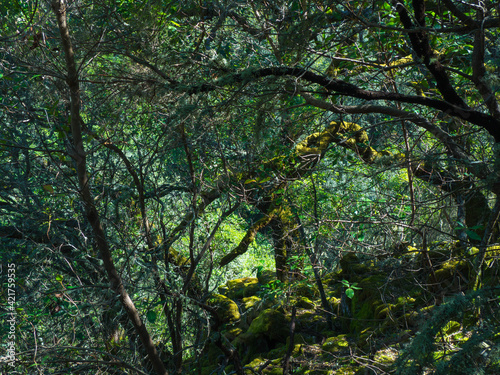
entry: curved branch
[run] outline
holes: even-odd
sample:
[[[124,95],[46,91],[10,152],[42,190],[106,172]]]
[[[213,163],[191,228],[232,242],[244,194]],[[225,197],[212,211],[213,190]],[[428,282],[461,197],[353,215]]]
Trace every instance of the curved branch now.
[[[442,143],[448,150],[453,157],[464,162],[469,172],[480,179],[484,179],[488,174],[488,167],[485,163],[479,164],[471,162],[468,156],[454,140],[451,136],[439,127],[431,123],[424,118],[414,113],[408,112],[404,110],[384,106],[372,105],[348,106],[340,106],[331,104],[313,97],[300,91],[300,95],[306,100],[306,103],[315,107],[330,111],[334,113],[347,114],[357,114],[376,113],[385,114],[393,117],[405,119],[426,130]]]
[[[267,214],[250,227],[244,237],[240,242],[239,245],[221,259],[220,266],[225,266],[233,260],[240,255],[244,254],[248,249],[249,245],[254,241],[255,237],[259,231],[263,228],[268,225],[275,215],[277,210],[273,210],[268,214]]]
[[[365,90],[355,85],[350,83],[316,74],[308,70],[300,68],[280,67],[270,67],[272,68],[253,69],[249,69],[240,73],[231,74],[220,79],[212,83],[205,83],[194,86],[184,86],[180,84],[168,87],[191,94],[195,94],[214,91],[221,87],[236,84],[244,84],[262,78],[275,76],[276,77],[292,76],[321,86],[327,90],[339,94],[365,100],[385,100],[404,103],[421,105],[439,110],[451,116],[467,121],[484,129],[493,136],[496,142],[500,142],[500,121],[494,117],[472,109],[455,105],[447,101],[439,100],[421,96],[405,95],[399,93]]]

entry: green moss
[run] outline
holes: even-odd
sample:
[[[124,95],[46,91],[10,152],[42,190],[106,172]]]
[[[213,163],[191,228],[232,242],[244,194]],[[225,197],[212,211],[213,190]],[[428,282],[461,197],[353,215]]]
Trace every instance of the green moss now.
[[[344,366],[335,370],[335,375],[355,375],[356,373],[359,369],[358,367],[350,366]]]
[[[336,337],[330,337],[323,343],[322,348],[325,351],[331,353],[347,349],[349,347],[349,343],[346,339],[346,335],[342,334],[344,335],[334,336]]]
[[[300,282],[294,285],[292,289],[294,295],[307,298],[312,299],[315,297],[319,296],[319,292],[316,287],[316,285],[313,285],[308,281],[304,282]]]
[[[256,307],[257,304],[263,300],[259,297],[255,296],[249,296],[251,297],[246,297],[242,299],[244,309],[247,310]]]
[[[455,321],[450,321],[442,328],[442,332],[447,335],[451,335],[461,330],[461,324]]]
[[[249,374],[261,373],[265,375],[283,375],[283,370],[281,366],[281,359],[272,362],[266,366],[262,372],[259,371],[260,367],[266,363],[266,360],[261,357],[257,357],[250,362],[246,367],[251,367],[253,370],[248,369],[244,371]]]
[[[258,281],[259,283],[263,285],[267,285],[276,279],[276,272],[271,270],[261,270],[263,271],[259,271],[257,275]]]
[[[274,309],[266,309],[260,313],[258,317],[253,320],[247,332],[248,334],[255,335],[263,335],[267,336],[270,340],[282,341],[284,342],[288,334],[289,328],[289,318],[286,317],[281,313]]]
[[[409,326],[414,327],[418,326],[419,322],[420,322],[419,315],[416,311],[411,311],[402,315],[398,320],[403,327],[405,327]]]
[[[315,309],[316,306],[315,305],[309,298],[303,296],[299,296],[296,301],[295,303],[296,307],[306,309],[311,310]]]
[[[456,282],[456,276],[461,274],[462,275],[468,276],[470,271],[470,263],[464,260],[453,260],[455,259],[444,262],[439,269],[435,271],[436,280],[444,286],[449,286]]]
[[[351,326],[351,331],[355,332],[359,332],[369,327],[374,325],[374,305],[374,301],[366,301],[362,304],[360,309],[354,312],[354,318],[351,323],[350,328]]]
[[[382,319],[387,319],[390,315],[395,306],[396,305],[388,303],[386,304],[381,304],[376,306],[374,317],[377,319],[384,320]]]
[[[238,326],[227,331],[227,334],[225,335],[227,339],[232,340],[242,333],[243,333],[243,330],[240,328]]]
[[[255,295],[259,289],[259,284],[257,278],[249,277],[244,278],[236,279],[227,282],[226,286],[227,287],[223,289],[228,297],[232,299],[240,299],[245,297],[249,297]],[[222,291],[219,289],[220,293]]]
[[[217,312],[218,316],[222,323],[233,323],[239,320],[241,316],[239,310],[238,305],[228,297],[218,294],[213,294],[207,301],[207,305],[214,307]]]
[[[331,296],[328,300],[329,303],[332,308],[332,311],[337,311],[340,305],[341,301],[341,299],[334,296]]]
[[[389,369],[390,366],[394,363],[397,358],[399,354],[400,353],[396,350],[392,348],[386,348],[376,352],[374,356],[374,360],[376,363],[377,367],[385,371]]]

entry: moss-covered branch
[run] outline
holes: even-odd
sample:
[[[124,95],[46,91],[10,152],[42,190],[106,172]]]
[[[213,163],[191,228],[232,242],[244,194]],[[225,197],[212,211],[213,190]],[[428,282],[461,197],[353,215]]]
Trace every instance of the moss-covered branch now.
[[[258,232],[263,228],[268,225],[275,215],[277,211],[273,210],[271,213],[266,215],[260,219],[250,227],[238,246],[220,260],[220,266],[225,266],[233,260],[240,255],[244,254],[248,249],[249,245],[253,242]]]

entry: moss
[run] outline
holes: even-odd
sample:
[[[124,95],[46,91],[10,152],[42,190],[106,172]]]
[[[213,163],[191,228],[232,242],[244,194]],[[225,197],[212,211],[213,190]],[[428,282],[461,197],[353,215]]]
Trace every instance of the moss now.
[[[344,333],[341,335],[327,338],[327,340],[323,343],[322,348],[325,351],[331,353],[347,349],[349,346],[349,344]]]
[[[358,367],[350,366],[344,366],[335,370],[335,375],[355,375],[356,373],[359,369]]]
[[[278,341],[285,341],[288,334],[289,329],[288,318],[281,313],[274,309],[266,309],[260,313],[258,317],[253,320],[247,332],[248,334],[255,335],[263,335],[267,336],[271,340]]]
[[[294,285],[293,288],[293,294],[297,296],[305,297],[309,299],[312,299],[318,296],[319,296],[319,292],[317,289],[316,285],[312,285],[307,279],[305,282],[300,282]]]
[[[442,328],[442,332],[447,335],[451,335],[461,330],[461,324],[455,321],[450,321]]]
[[[227,331],[227,332],[225,335],[225,337],[229,340],[233,340],[238,336],[243,333],[243,330],[241,328],[237,327],[236,327]]]
[[[259,284],[257,278],[249,277],[237,279],[228,281],[226,285],[227,289],[226,294],[229,298],[234,299],[240,299],[245,297],[249,297],[255,295],[259,289]]]
[[[390,303],[386,304],[383,304],[376,307],[375,314],[375,318],[381,320],[386,319],[391,316],[392,311],[395,307],[395,305]]]
[[[311,310],[315,309],[316,306],[315,305],[309,298],[303,296],[299,296],[301,297],[298,297],[295,303],[296,307],[306,309]]]
[[[246,367],[251,367],[253,370],[248,369],[244,371],[248,374],[260,373],[266,375],[283,375],[283,370],[281,367],[281,359],[278,359],[278,361],[272,361],[260,372],[260,367],[266,363],[266,360],[261,357],[257,357],[249,363]]]
[[[239,310],[238,305],[233,301],[229,298],[223,295],[218,294],[214,294],[207,300],[207,304],[214,307],[217,312],[218,316],[222,323],[233,323],[239,320],[241,316]]]
[[[396,350],[392,348],[386,348],[376,352],[374,356],[374,360],[376,364],[380,369],[385,371],[389,369],[390,366],[394,363],[398,356],[399,352]]]
[[[208,366],[202,367],[200,371],[201,371],[201,375],[210,375],[216,373],[216,370],[218,366],[214,365],[210,365]]]
[[[332,311],[337,311],[340,305],[341,301],[341,299],[334,296],[332,296],[328,298],[328,301],[331,307],[332,307]]]
[[[276,272],[271,270],[263,270],[257,273],[258,282],[262,285],[267,285],[271,283],[272,281],[276,280]]]
[[[165,252],[167,259],[168,262],[175,265],[179,267],[185,266],[190,264],[190,262],[189,258],[185,257],[182,255],[176,250],[172,248],[170,248],[168,252]]]
[[[373,326],[374,322],[374,306],[376,306],[373,301],[369,300],[362,303],[361,308],[354,312],[354,318],[351,323],[350,327],[352,332],[360,332],[368,327]]]
[[[399,323],[404,327],[417,327],[420,322],[420,318],[419,314],[415,311],[411,311],[404,314],[399,318],[398,319]]]
[[[471,268],[470,263],[464,260],[457,260],[453,259],[445,262],[435,272],[435,276],[437,281],[444,287],[453,287],[453,289],[461,289],[464,285],[466,280],[471,272]],[[466,279],[463,279],[464,276]]]
[[[249,296],[251,297],[246,297],[242,299],[243,305],[245,310],[249,310],[250,308],[254,308],[256,304],[257,304],[263,300],[259,297],[255,296]]]

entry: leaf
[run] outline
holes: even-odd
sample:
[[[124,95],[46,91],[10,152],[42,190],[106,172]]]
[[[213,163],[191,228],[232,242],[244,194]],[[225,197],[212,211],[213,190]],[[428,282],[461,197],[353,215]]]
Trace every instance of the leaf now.
[[[146,315],[147,319],[150,323],[155,323],[156,319],[157,319],[157,315],[155,311],[153,310],[149,310]]]
[[[350,288],[348,288],[345,292],[346,296],[351,299],[353,298],[354,294],[354,290]]]
[[[473,231],[468,229],[467,231],[466,229],[466,233],[469,238],[476,241],[481,241],[482,238],[477,233]]]

